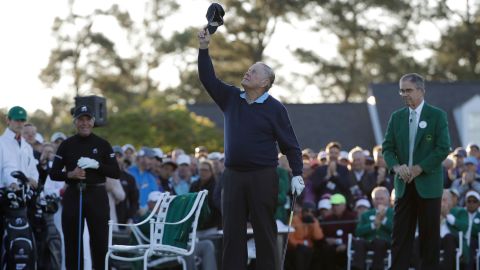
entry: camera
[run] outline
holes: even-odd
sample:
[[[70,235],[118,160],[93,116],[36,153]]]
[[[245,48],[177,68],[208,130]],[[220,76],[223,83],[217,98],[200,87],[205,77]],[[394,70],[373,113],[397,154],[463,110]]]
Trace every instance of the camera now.
[[[314,221],[314,213],[313,209],[303,209],[302,212],[302,222],[305,223],[313,223]]]
[[[304,215],[302,218],[302,222],[305,223],[313,223],[314,221],[314,217],[310,214],[306,214],[308,215]]]

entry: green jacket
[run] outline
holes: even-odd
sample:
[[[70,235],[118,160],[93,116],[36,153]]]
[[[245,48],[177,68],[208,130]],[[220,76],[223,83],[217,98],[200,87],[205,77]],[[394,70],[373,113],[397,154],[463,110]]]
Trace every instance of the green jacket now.
[[[450,210],[450,214],[451,214],[455,217],[455,221],[453,225],[447,222],[447,227],[449,228],[450,232],[456,236],[458,236],[459,231],[463,232],[464,236],[465,236],[468,229],[468,213],[465,208],[458,207],[454,207]]]
[[[478,235],[480,232],[480,211],[478,210],[477,210],[473,218],[472,223],[471,234],[470,234],[472,239],[478,239]]]
[[[287,200],[287,195],[290,188],[290,183],[288,171],[282,168],[278,167],[277,168],[276,170],[279,177],[278,195],[277,206],[276,205],[275,219],[281,220],[285,225],[288,221],[288,215],[287,211],[284,206]]]
[[[187,244],[190,231],[191,233],[191,226],[196,215],[192,215],[190,219],[183,223],[178,225],[165,225],[164,232],[163,240],[164,244],[170,245],[182,248],[187,248]],[[166,222],[177,222],[183,219],[188,213],[191,209],[193,205],[198,193],[187,193],[187,194],[176,196],[170,203],[169,209],[166,218]],[[207,218],[210,213],[206,197],[201,209],[201,213],[198,222],[200,225]]]
[[[450,150],[450,139],[448,131],[448,125],[446,113],[439,109],[426,103],[425,102],[419,119],[419,124],[415,140],[413,159],[413,164],[421,167],[423,172],[413,180],[417,191],[422,198],[438,198],[442,196],[443,190],[443,181],[442,168],[441,164],[448,154]],[[390,116],[382,147],[385,160],[389,169],[392,169],[396,165],[408,164],[409,153],[409,107],[404,108],[396,111]],[[394,186],[397,198],[401,198],[405,191],[405,182],[396,175],[395,177]]]
[[[376,209],[372,209],[368,210],[361,215],[359,222],[356,227],[355,231],[355,235],[366,240],[370,241],[378,238],[383,239],[391,243],[391,235],[393,227],[393,209],[389,207],[387,210],[385,222],[376,230],[373,225],[374,223],[376,213]]]
[[[465,208],[458,207],[454,207],[450,210],[450,214],[451,214],[455,217],[455,221],[452,225],[448,222],[446,222],[448,228],[451,234],[458,238],[459,231],[463,232],[463,248],[462,252],[463,260],[466,262],[470,261],[469,260],[469,256],[470,252],[469,250],[469,246],[466,239],[466,233],[468,229],[468,213]]]
[[[191,230],[190,229],[194,219],[194,215],[184,223],[179,225],[166,225],[164,229],[164,243],[182,248],[187,248],[188,237]],[[197,193],[188,193],[186,194],[177,196],[171,201],[165,222],[177,222],[187,215],[193,205]],[[207,220],[210,213],[207,200],[205,198],[201,211],[198,223],[200,224],[205,220]],[[150,223],[147,222],[139,227],[140,231],[148,238],[150,237]],[[143,269],[143,261],[135,261],[131,263],[132,269],[137,270]],[[143,220],[150,215],[151,211],[150,210],[139,219]],[[133,234],[131,237],[131,244],[138,244]],[[154,258],[158,258],[155,255]],[[152,269],[158,269],[157,267]]]
[[[183,223],[178,225],[165,225],[163,242],[166,244],[182,248],[187,248],[188,237],[191,230],[191,226],[194,220],[194,214],[190,219]],[[184,218],[190,210],[196,198],[197,193],[188,193],[186,194],[176,196],[170,203],[169,209],[166,218],[166,222],[177,222]],[[201,224],[207,218],[210,212],[207,201],[205,198],[201,211],[198,223]],[[140,226],[140,230],[146,237],[150,237],[150,223],[146,222]],[[149,211],[141,217],[141,220],[145,219],[151,212]],[[132,240],[136,239],[132,235]]]

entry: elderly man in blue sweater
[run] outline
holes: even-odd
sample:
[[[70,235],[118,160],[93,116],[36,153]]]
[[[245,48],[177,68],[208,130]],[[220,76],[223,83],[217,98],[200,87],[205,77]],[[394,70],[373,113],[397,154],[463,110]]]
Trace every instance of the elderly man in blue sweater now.
[[[223,269],[234,270],[243,270],[247,268],[247,217],[249,217],[254,231],[256,250],[256,268],[264,270],[279,270],[276,241],[277,229],[274,217],[277,198],[279,181],[276,169],[278,162],[278,154],[277,145],[282,153],[286,155],[294,176],[291,181],[292,193],[300,195],[304,187],[304,183],[301,175],[303,166],[300,148],[285,107],[268,93],[274,81],[275,77],[273,70],[264,63],[258,62],[251,66],[245,74],[241,82],[243,89],[224,83],[216,77],[208,49],[210,34],[204,29],[198,33],[199,45],[198,68],[200,80],[209,94],[224,114],[225,124],[224,132],[225,166],[222,202],[224,235],[223,264]]]

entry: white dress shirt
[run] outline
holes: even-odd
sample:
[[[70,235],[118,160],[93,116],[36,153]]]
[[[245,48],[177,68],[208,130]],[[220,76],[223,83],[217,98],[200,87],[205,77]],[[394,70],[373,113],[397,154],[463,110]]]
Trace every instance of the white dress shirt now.
[[[469,222],[468,220],[468,228],[465,236],[467,240],[467,243],[470,244],[471,235],[471,231],[473,223],[473,220],[475,216],[477,213],[477,211],[476,211],[472,213],[467,210]]]
[[[1,181],[0,186],[7,186],[18,181],[10,175],[12,171],[19,170],[23,172],[28,177],[38,182],[39,174],[37,168],[36,169],[37,162],[33,155],[33,149],[22,136],[20,140],[20,145],[15,138],[16,134],[7,127],[0,139],[0,146],[2,149],[2,162],[0,163]]]
[[[360,170],[362,171],[354,171],[354,172],[357,182],[360,182],[364,174],[365,170]]]
[[[46,181],[44,185],[44,194],[47,195],[55,194],[58,196],[60,196],[60,190],[64,187],[65,183],[64,181],[54,181],[47,175]],[[53,161],[48,161],[48,167],[51,168],[53,163]]]

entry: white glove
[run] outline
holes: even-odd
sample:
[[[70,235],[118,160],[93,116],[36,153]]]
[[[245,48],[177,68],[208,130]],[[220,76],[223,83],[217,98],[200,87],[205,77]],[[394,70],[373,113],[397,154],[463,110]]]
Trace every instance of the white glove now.
[[[81,157],[78,161],[77,163],[78,167],[79,167],[83,169],[91,168],[92,169],[98,169],[99,167],[99,162],[93,159],[86,157]]]
[[[82,169],[86,169],[89,168],[94,169],[98,169],[99,167],[99,162],[93,159],[88,159],[85,165],[85,166],[82,167]]]
[[[305,187],[305,185],[302,176],[294,176],[291,181],[291,186],[292,194],[296,195],[295,194],[295,192],[297,196],[300,195]]]
[[[446,218],[448,223],[452,225],[454,225],[455,221],[455,217],[451,214],[447,214]]]
[[[77,166],[81,168],[87,164],[88,162],[87,163],[87,158],[85,157],[81,157],[77,162]]]

